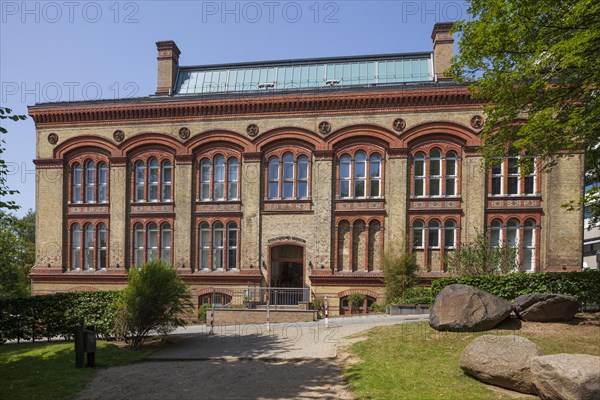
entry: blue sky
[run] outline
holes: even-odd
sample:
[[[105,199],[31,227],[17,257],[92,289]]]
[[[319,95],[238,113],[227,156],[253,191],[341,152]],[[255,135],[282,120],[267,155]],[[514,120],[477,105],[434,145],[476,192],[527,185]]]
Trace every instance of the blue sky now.
[[[180,65],[190,65],[348,55],[432,51],[431,32],[434,22],[467,19],[467,5],[462,1],[165,1],[8,1],[0,0],[0,106],[12,108],[16,113],[25,114],[28,106],[40,102],[147,96],[156,90],[156,40],[174,40],[182,51]],[[30,208],[35,209],[35,127],[32,119],[18,123],[4,122],[3,126],[7,127],[5,160],[10,167],[9,186],[22,192],[12,198],[23,207],[16,213],[21,216]]]

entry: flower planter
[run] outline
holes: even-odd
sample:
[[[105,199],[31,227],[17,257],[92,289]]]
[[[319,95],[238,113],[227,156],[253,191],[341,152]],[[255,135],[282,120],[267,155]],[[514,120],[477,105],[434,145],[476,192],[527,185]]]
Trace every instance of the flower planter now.
[[[391,305],[386,307],[386,313],[390,315],[408,315],[429,314],[429,304],[399,304],[397,305]]]

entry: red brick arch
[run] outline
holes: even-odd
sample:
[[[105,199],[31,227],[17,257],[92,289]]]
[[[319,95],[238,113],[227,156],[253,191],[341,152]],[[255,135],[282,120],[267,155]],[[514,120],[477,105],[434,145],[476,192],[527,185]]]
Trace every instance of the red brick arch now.
[[[57,159],[65,158],[73,153],[91,152],[98,151],[107,156],[114,156],[118,154],[118,150],[115,144],[109,140],[99,136],[87,135],[77,136],[66,140],[57,146],[56,147],[53,152],[53,157]]]
[[[352,294],[353,293],[360,293],[365,295],[366,296],[376,299],[380,297],[381,296],[377,293],[366,289],[351,289],[343,291],[337,293],[338,298],[343,298],[348,296]]]
[[[369,143],[377,144],[381,147],[400,147],[400,142],[397,135],[391,131],[375,125],[359,124],[361,125],[354,125],[342,128],[332,133],[326,138],[328,150],[334,150],[339,148],[345,142],[363,141]]]
[[[469,128],[463,125],[451,122],[430,122],[421,124],[411,128],[401,135],[400,140],[401,143],[399,147],[406,148],[413,147],[427,141],[433,140],[440,141],[448,141],[453,142],[461,146],[472,146],[476,147],[482,144],[481,138],[477,136],[476,132]]]

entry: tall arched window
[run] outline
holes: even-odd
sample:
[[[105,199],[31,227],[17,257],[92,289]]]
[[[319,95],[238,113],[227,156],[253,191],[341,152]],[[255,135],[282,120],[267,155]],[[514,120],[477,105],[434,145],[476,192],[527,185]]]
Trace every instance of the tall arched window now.
[[[98,227],[97,244],[98,248],[97,255],[97,261],[96,265],[98,269],[102,270],[106,269],[107,265],[107,247],[108,243],[107,233],[107,229],[105,224],[100,224]]]
[[[217,156],[214,161],[213,180],[213,198],[215,201],[224,200],[225,198],[225,160],[223,156]]]
[[[224,228],[221,222],[214,223],[213,230],[213,269],[223,269],[223,260],[224,238]]]
[[[424,225],[423,221],[419,220],[415,220],[413,224],[413,248],[423,248],[424,246]]]
[[[458,172],[459,160],[457,153],[454,151],[449,151],[445,154],[438,148],[431,148],[428,155],[423,151],[417,151],[413,156],[413,169],[412,174],[413,183],[412,196],[416,197],[429,196],[433,197],[442,196],[456,196],[458,193],[459,176]]]
[[[144,263],[145,255],[145,231],[142,224],[139,223],[134,226],[134,266],[139,267]]]
[[[171,246],[172,240],[171,225],[168,223],[163,223],[159,226],[158,222],[150,222],[145,226],[141,223],[135,223],[133,230],[133,264],[136,268],[142,266],[145,262],[162,261],[168,264],[172,264],[171,257],[172,253]]]
[[[85,249],[83,269],[86,270],[94,270],[94,251],[95,245],[94,230],[94,226],[88,223],[84,227],[84,239]]]
[[[71,230],[71,270],[79,270],[81,267],[81,228],[79,224],[74,224]]]
[[[200,170],[200,200],[205,201],[210,200],[210,178],[211,180],[210,173],[210,162],[207,158],[201,161]]]
[[[199,263],[200,269],[209,270],[210,246],[210,241],[211,231],[208,223],[205,222],[200,225],[199,238],[199,248],[200,252]]]
[[[159,189],[158,191],[159,183],[159,163],[157,159],[153,157],[149,159],[148,164],[148,201],[154,202],[159,200]]]
[[[378,198],[382,196],[382,160],[381,155],[375,153],[369,156],[363,151],[359,150],[354,155],[352,159],[349,155],[342,155],[339,159],[339,198]]]
[[[537,191],[536,186],[537,173],[536,168],[536,159],[533,157],[517,156],[519,157],[508,157],[504,159],[500,159],[491,166],[491,196],[500,196],[535,195]],[[529,166],[526,174],[523,168],[523,163]]]
[[[428,247],[431,248],[439,248],[440,244],[440,222],[437,220],[430,220],[428,224]]]
[[[507,222],[506,231],[506,245],[509,246],[516,246],[518,242],[518,232],[519,224],[517,220],[515,219],[511,219]]]
[[[310,184],[309,179],[309,175],[310,162],[308,157],[302,155],[297,157],[293,154],[288,152],[281,157],[273,156],[268,159],[266,172],[267,176],[267,195],[268,199],[283,199],[288,200],[309,198],[309,190]]]
[[[535,269],[535,231],[536,225],[535,221],[531,219],[527,219],[524,224],[523,229],[522,252],[522,267],[523,271],[528,272],[533,272]]]
[[[493,248],[500,247],[502,244],[503,239],[502,236],[502,223],[499,219],[495,219],[491,222],[490,229],[490,246]]]
[[[95,169],[95,165],[93,161],[90,160],[85,163],[85,203],[91,203],[95,202],[95,175],[96,171]]]
[[[213,271],[217,270],[221,271],[233,269],[237,268],[238,261],[239,239],[239,230],[237,222],[229,222],[225,225],[222,221],[216,221],[210,226],[208,222],[202,222],[198,228],[198,270]]]
[[[221,154],[217,154],[201,159],[199,166],[199,197],[200,201],[222,201],[239,200],[239,186],[240,182],[239,175],[239,161],[236,157],[231,157]]]
[[[160,257],[161,261],[166,263],[170,263],[171,257],[171,229],[170,224],[164,223],[161,227],[161,253]]]
[[[456,244],[456,222],[452,220],[447,220],[444,225],[444,247],[449,249],[454,248],[455,248]]]
[[[106,163],[103,162],[98,164],[98,203],[106,203],[108,200],[108,184],[107,186],[108,178],[108,169]]]
[[[145,165],[142,161],[138,161],[135,165],[135,201],[144,201],[145,197]]]
[[[72,199],[73,203],[82,203],[81,197],[82,193],[82,169],[81,164],[77,163],[72,166]]]
[[[153,222],[148,225],[147,230],[147,261],[149,262],[154,261],[158,259],[158,240],[159,234],[158,227],[156,223]]]
[[[228,162],[228,197],[227,195],[228,200],[238,200],[238,191],[239,175],[238,177],[239,165],[238,160],[234,158],[230,158]]]
[[[171,201],[172,177],[172,165],[170,161],[164,161],[162,165],[162,189],[161,187],[162,195],[162,201]]]
[[[237,264],[238,244],[238,231],[237,224],[233,222],[229,222],[227,226],[227,268],[232,269],[236,268]]]

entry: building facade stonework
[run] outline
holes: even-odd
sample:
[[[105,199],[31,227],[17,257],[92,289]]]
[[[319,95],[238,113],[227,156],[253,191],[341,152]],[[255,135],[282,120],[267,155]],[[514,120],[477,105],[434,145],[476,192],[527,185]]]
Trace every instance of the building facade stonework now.
[[[382,254],[407,250],[415,253],[424,279],[446,275],[445,255],[485,232],[494,246],[506,243],[517,246],[520,270],[534,272],[578,269],[581,265],[582,222],[580,216],[560,206],[581,194],[584,156],[577,154],[560,160],[552,172],[522,175],[515,158],[506,158],[487,170],[478,151],[483,120],[482,105],[470,97],[468,89],[442,77],[449,64],[453,40],[447,24],[435,25],[433,53],[194,67],[178,66],[179,48],[172,42],[158,42],[158,87],[156,95],[137,99],[41,104],[29,108],[37,129],[36,264],[31,273],[34,294],[60,291],[121,289],[126,283],[126,271],[149,260],[162,259],[173,266],[185,278],[198,302],[215,287],[231,291],[249,286],[309,287],[312,296],[329,297],[332,315],[347,308],[347,296],[356,291],[366,295],[369,303],[383,301],[384,292]]]

